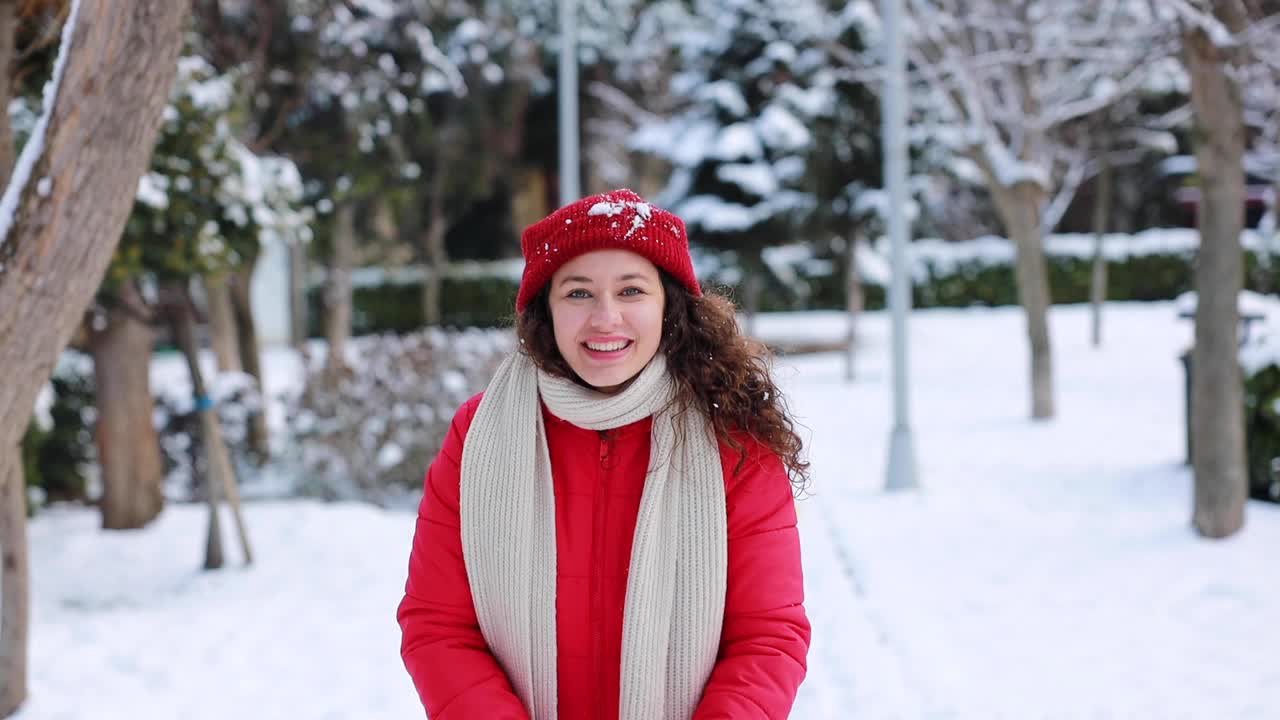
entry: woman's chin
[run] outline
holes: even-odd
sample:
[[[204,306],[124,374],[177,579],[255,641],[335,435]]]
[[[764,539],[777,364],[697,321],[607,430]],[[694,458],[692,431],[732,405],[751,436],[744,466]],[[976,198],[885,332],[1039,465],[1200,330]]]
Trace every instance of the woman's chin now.
[[[618,373],[596,373],[583,378],[584,382],[593,389],[606,394],[613,394],[623,389],[635,376]]]
[[[625,388],[639,373],[639,369],[632,372],[625,368],[573,368],[582,384],[593,389],[606,394],[613,394]]]

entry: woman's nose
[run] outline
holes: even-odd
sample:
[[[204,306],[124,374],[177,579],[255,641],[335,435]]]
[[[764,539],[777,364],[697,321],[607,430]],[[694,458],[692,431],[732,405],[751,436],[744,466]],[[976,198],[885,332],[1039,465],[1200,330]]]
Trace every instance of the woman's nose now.
[[[620,323],[620,314],[619,307],[615,300],[608,296],[604,296],[596,304],[591,315],[590,320],[593,327],[597,329],[608,329],[613,327]]]

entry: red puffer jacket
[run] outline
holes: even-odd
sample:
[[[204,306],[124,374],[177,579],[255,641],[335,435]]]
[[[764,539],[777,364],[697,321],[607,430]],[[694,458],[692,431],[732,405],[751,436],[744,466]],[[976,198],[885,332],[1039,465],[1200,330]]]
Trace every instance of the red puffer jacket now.
[[[544,408],[556,503],[557,543],[557,641],[558,715],[560,720],[615,720],[618,716],[623,610],[630,552],[650,448],[651,418],[606,433],[582,429],[549,414]],[[695,720],[786,718],[805,673],[810,627],[804,611],[799,542],[791,487],[780,460],[764,446],[747,440],[748,456],[741,470],[734,475],[739,453],[722,444],[721,461],[727,474],[728,572],[724,624],[717,662],[694,716]],[[409,564],[409,577],[397,616],[403,632],[402,657],[432,720],[513,720],[529,718],[480,632],[463,560],[459,520],[460,463],[465,437],[480,400],[479,395],[459,408],[441,451],[428,472]]]

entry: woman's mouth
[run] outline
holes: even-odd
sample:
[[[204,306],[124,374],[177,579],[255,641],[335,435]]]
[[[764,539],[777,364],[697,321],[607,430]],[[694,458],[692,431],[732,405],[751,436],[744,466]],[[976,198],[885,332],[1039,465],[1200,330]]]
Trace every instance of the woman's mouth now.
[[[634,341],[626,339],[612,339],[605,341],[587,341],[582,344],[590,358],[600,360],[611,360],[622,356],[630,349]]]

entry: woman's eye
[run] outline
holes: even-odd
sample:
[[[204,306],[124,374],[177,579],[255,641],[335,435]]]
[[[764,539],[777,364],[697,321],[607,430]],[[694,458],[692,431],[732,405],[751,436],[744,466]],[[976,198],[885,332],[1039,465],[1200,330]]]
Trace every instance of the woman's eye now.
[[[640,288],[634,287],[629,287],[624,289],[621,293],[624,296],[634,296],[639,295],[644,293]]]
[[[576,299],[585,299],[590,297],[590,293],[589,293],[584,289],[578,288],[580,289],[575,289],[569,292],[566,297]]]

